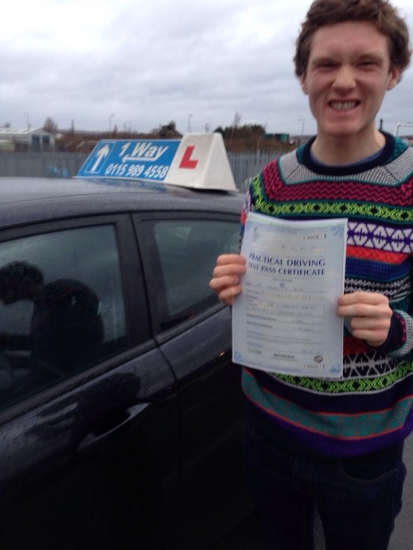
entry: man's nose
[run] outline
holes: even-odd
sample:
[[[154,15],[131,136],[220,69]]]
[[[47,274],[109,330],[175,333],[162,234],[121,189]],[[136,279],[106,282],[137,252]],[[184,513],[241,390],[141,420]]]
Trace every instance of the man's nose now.
[[[334,83],[334,87],[338,89],[345,89],[345,90],[353,88],[355,84],[355,77],[354,72],[352,67],[348,65],[341,65],[337,70],[335,76]]]

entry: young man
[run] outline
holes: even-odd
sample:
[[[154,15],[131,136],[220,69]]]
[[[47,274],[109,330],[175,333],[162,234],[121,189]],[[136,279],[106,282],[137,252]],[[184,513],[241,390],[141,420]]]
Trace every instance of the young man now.
[[[413,251],[413,151],[401,141],[376,129],[376,116],[386,92],[396,86],[411,57],[407,26],[394,7],[384,0],[315,0],[309,9],[296,44],[295,69],[317,124],[317,135],[305,145],[269,164],[250,185],[242,217],[243,224],[249,211],[294,220],[346,217],[348,224],[345,294],[338,299],[337,315],[351,319],[344,333],[344,375],[340,380],[318,379],[275,374],[244,368],[243,386],[246,397],[245,471],[248,484],[256,500],[258,511],[272,548],[279,550],[312,550],[313,507],[316,503],[322,523],[328,550],[383,550],[387,548],[396,516],[400,510],[405,469],[402,460],[403,440],[413,429],[413,305],[412,255]],[[245,271],[245,259],[238,255],[219,256],[210,285],[227,305],[241,292],[240,277]]]

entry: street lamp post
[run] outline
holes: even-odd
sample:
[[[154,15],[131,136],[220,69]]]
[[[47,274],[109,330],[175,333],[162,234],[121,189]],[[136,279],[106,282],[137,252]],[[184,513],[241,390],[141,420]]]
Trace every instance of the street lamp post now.
[[[299,121],[302,121],[301,135],[300,144],[301,145],[303,141],[304,131],[305,120],[304,118],[300,118]]]
[[[259,146],[262,138],[264,134],[262,132],[259,136],[257,143],[256,149],[256,153],[258,156],[259,150]]]
[[[109,119],[109,137],[111,137],[112,125],[112,119],[114,116],[114,114],[110,114]]]
[[[191,117],[194,115],[190,114],[189,113],[188,120],[188,133],[191,133]]]
[[[28,134],[27,138],[28,144],[28,148],[31,149],[31,145],[30,128],[30,122],[29,113],[25,112],[24,111],[25,118],[26,116],[27,126]]]
[[[30,132],[30,122],[29,113],[25,112],[24,114],[26,118],[27,124],[28,132]]]
[[[264,132],[262,132],[259,136],[257,143],[256,150],[256,154],[260,153],[259,152],[259,147],[262,137],[266,134],[266,130],[268,125],[269,118],[268,117],[264,125],[263,126]]]

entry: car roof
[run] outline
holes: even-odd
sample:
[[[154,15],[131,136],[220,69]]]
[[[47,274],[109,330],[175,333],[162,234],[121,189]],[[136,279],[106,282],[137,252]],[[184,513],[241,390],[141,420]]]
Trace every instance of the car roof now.
[[[198,211],[240,213],[243,200],[242,194],[237,192],[195,190],[156,182],[105,179],[85,180],[81,179],[0,177],[0,227],[5,228],[27,223],[110,213],[149,211],[180,211],[191,210]]]

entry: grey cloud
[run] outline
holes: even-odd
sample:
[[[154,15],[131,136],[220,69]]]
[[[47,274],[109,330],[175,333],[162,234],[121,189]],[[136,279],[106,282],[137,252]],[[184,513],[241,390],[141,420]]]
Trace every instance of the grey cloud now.
[[[309,1],[297,0],[292,14],[290,4],[261,0],[253,4],[246,0],[215,0],[192,2],[181,0],[119,1],[115,16],[107,26],[93,31],[82,49],[80,30],[73,29],[73,48],[68,44],[54,48],[50,44],[57,28],[36,29],[19,38],[0,39],[3,60],[0,78],[0,90],[4,112],[0,112],[0,121],[24,124],[23,112],[29,112],[33,125],[41,125],[47,116],[52,116],[61,128],[69,128],[72,118],[78,128],[106,130],[109,116],[114,113],[113,121],[120,129],[127,120],[135,130],[145,131],[174,119],[181,131],[185,131],[190,113],[192,131],[203,131],[207,123],[213,127],[231,124],[236,110],[242,117],[241,123],[268,123],[269,130],[300,133],[301,129],[299,119],[304,117],[306,133],[316,129],[293,69],[294,39]],[[387,97],[381,114],[391,127],[399,119],[412,118],[409,98],[413,75],[410,68],[401,84]],[[104,0],[101,9],[115,6],[114,1]]]

